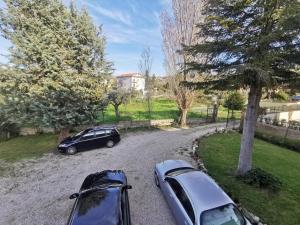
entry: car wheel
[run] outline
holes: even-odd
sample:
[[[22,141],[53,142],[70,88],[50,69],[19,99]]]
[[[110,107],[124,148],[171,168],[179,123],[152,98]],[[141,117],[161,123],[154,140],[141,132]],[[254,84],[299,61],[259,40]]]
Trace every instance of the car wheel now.
[[[159,187],[160,187],[159,180],[157,175],[155,171],[154,176],[154,178],[156,186]]]
[[[106,144],[106,145],[108,148],[112,148],[115,144],[113,140],[109,140]]]
[[[73,155],[77,153],[77,149],[73,146],[72,146],[68,148],[67,147],[66,153],[70,155]]]

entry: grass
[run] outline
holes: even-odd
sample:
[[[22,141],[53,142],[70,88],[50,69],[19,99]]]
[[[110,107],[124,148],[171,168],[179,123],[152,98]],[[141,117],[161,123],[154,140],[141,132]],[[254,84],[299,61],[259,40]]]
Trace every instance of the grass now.
[[[233,198],[239,199],[243,206],[261,218],[269,225],[293,225],[300,224],[300,154],[278,146],[259,140],[255,139],[253,157],[253,163],[254,167],[258,167],[276,176],[282,181],[283,185],[282,190],[276,194],[250,186],[235,178],[234,174],[238,162],[240,142],[240,134],[233,133],[227,134],[219,134],[211,136],[200,141],[200,147],[198,153],[202,158],[204,163],[208,170],[210,175],[222,186],[227,193],[231,193]]]
[[[177,120],[179,114],[177,106],[175,101],[170,99],[160,98],[156,98],[152,100],[151,111],[151,119],[173,119]],[[121,105],[120,108],[121,117],[120,120],[146,120],[150,119],[147,109],[147,105],[145,101],[141,99],[136,99],[125,105]],[[188,114],[188,118],[206,118],[207,114],[207,106],[200,103],[195,102],[192,106]],[[98,122],[105,123],[115,122],[118,120],[115,116],[113,105],[109,105],[104,114],[104,119],[103,115],[99,115]],[[222,121],[226,120],[227,114],[227,109],[221,106],[219,109],[219,120]],[[235,117],[240,119],[240,112],[235,112]]]
[[[39,157],[46,153],[53,151],[55,149],[57,142],[57,136],[53,134],[39,134],[41,135],[28,136],[18,137],[11,139],[7,141],[0,142],[0,159],[10,162],[14,162],[23,159]]]

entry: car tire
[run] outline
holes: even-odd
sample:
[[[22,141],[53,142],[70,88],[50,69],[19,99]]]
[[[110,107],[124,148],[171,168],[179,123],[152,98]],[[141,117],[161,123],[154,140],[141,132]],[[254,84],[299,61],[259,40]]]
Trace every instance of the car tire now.
[[[155,185],[160,188],[159,180],[157,175],[155,171],[154,174]]]
[[[106,145],[108,148],[112,148],[115,144],[113,140],[109,140],[106,144]]]
[[[73,146],[72,146],[68,148],[67,147],[66,154],[71,155],[73,155],[77,153],[77,149]]]

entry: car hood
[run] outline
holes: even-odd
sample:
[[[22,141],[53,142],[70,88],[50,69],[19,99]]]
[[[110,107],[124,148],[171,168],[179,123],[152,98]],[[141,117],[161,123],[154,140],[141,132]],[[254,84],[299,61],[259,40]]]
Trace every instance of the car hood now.
[[[69,144],[74,142],[71,136],[68,137],[64,139],[64,140],[59,143],[61,144]]]
[[[122,224],[122,217],[120,209],[121,199],[121,193],[120,188],[110,188],[106,190],[101,190],[90,193],[84,194],[78,198],[73,209],[68,225],[117,225]]]

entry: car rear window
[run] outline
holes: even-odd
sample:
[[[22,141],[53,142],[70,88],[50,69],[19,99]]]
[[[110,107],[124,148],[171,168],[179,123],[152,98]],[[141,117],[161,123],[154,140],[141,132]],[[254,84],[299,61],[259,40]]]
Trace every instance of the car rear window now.
[[[240,212],[233,204],[229,204],[229,205],[222,206],[214,209],[208,210],[202,213],[201,216],[201,225],[244,225],[246,224],[245,220],[243,216]]]
[[[171,176],[171,177],[179,175],[187,172],[193,171],[196,169],[189,167],[180,167],[182,168],[177,168],[170,170],[165,173],[165,176]]]

